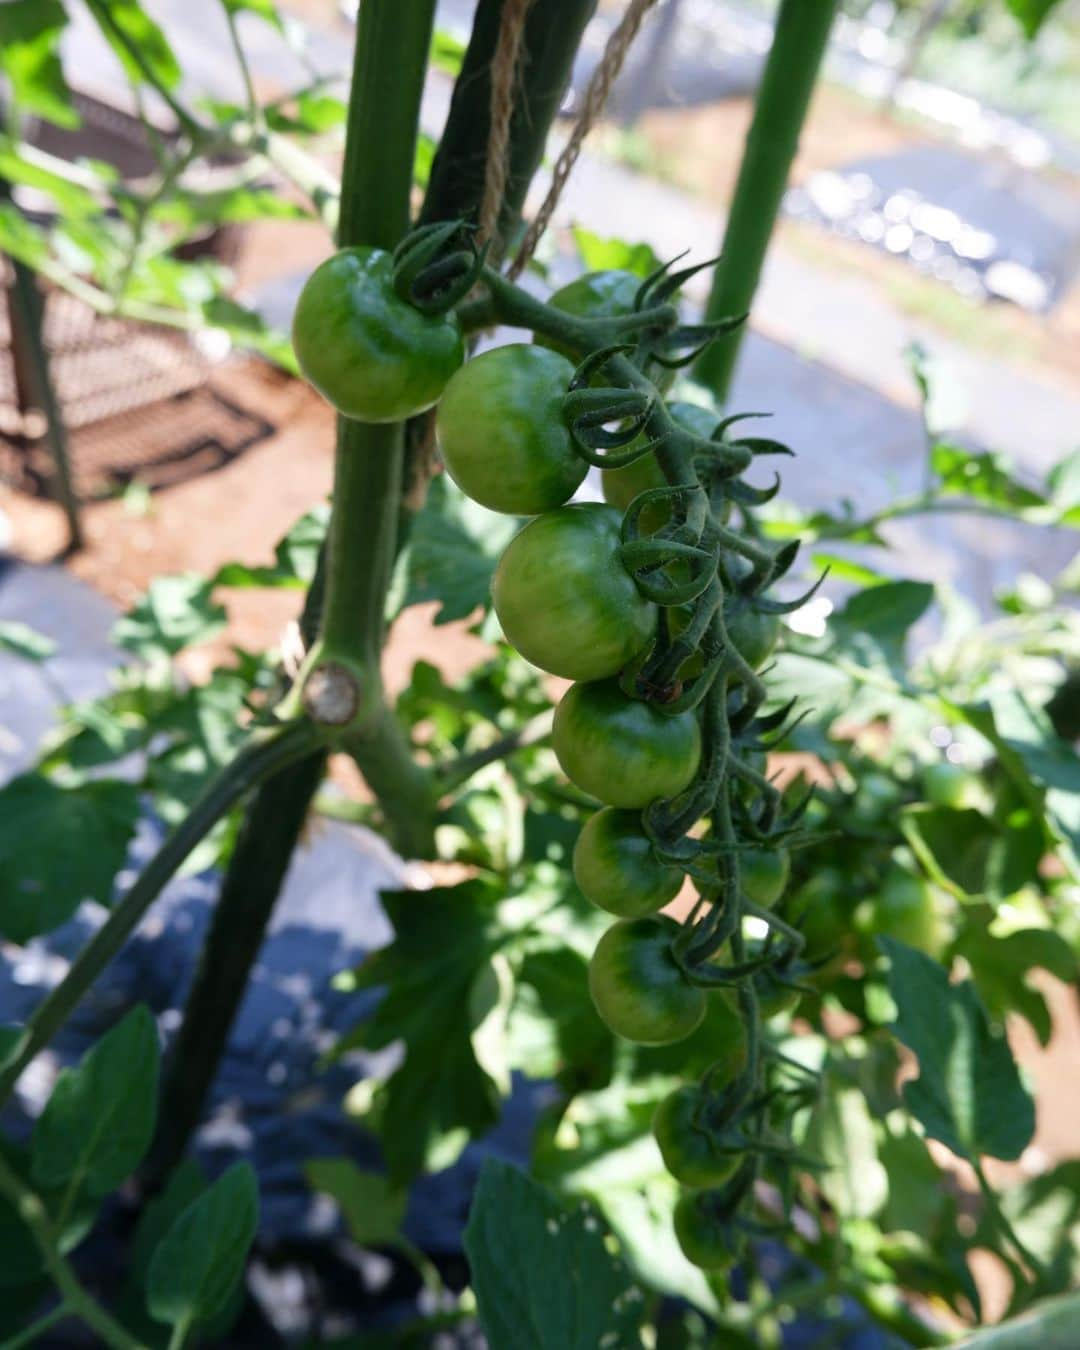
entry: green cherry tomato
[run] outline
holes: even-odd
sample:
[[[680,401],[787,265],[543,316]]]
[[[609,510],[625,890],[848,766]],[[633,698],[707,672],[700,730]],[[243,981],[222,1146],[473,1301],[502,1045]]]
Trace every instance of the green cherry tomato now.
[[[664,1045],[679,1041],[690,1035],[705,1018],[706,992],[687,981],[672,952],[672,941],[679,930],[676,923],[663,915],[618,920],[601,938],[590,961],[588,975],[590,992],[599,1015],[614,1034],[643,1045]]]
[[[469,361],[449,380],[436,413],[436,436],[448,473],[467,495],[489,509],[515,515],[537,515],[562,505],[569,499],[585,477],[588,465],[576,452],[560,411],[574,368],[557,352],[520,342],[490,350]]]
[[[778,616],[762,613],[740,597],[725,606],[723,618],[728,637],[734,647],[753,670],[758,670],[766,663],[776,646],[780,635],[780,621]]]
[[[856,913],[856,924],[863,932],[891,936],[937,959],[941,956],[948,941],[947,925],[938,907],[938,897],[934,887],[922,878],[894,864],[888,870],[877,894],[860,905]]]
[[[616,674],[650,640],[656,625],[656,607],[642,596],[620,558],[620,516],[611,508],[598,502],[562,506],[531,521],[510,543],[496,568],[492,583],[493,606],[507,640],[531,663],[552,674],[575,680],[593,680]]]
[[[636,917],[656,912],[673,899],[681,887],[683,874],[679,868],[660,862],[655,856],[651,842],[642,830],[639,813],[607,807],[597,812],[586,822],[575,845],[572,864],[575,880],[585,897],[599,907],[620,917]]]
[[[943,760],[923,768],[922,785],[926,801],[936,806],[957,809],[979,809],[986,806],[988,794],[978,775],[960,765]]]
[[[790,859],[787,849],[780,847],[775,849],[763,848],[752,848],[739,853],[739,874],[742,890],[750,901],[762,907],[771,907],[780,899],[786,887],[790,874]]]
[[[340,250],[318,266],[305,283],[293,317],[292,336],[297,360],[306,378],[340,414],[355,420],[373,423],[400,421],[428,408],[438,400],[450,378],[464,361],[465,349],[460,327],[454,315],[428,316],[398,296],[392,286],[392,255],[377,248],[353,247]]]
[[[823,868],[816,872],[792,895],[789,906],[790,921],[797,927],[806,940],[805,957],[811,961],[842,952],[844,948],[850,946],[851,928],[851,906],[844,903],[852,887],[837,868]]]
[[[737,1254],[732,1248],[728,1229],[713,1209],[707,1192],[691,1191],[680,1197],[675,1206],[673,1219],[675,1234],[680,1247],[687,1260],[702,1270],[715,1271],[728,1268],[734,1264]]]
[[[648,703],[627,698],[615,679],[575,684],[565,693],[556,710],[553,726],[553,748],[563,770],[576,786],[610,806],[640,810],[656,799],[675,797],[693,781],[701,759],[701,740],[698,722],[692,711],[667,716]]]
[[[883,773],[871,771],[860,775],[857,782],[853,809],[854,817],[861,822],[874,823],[889,815],[902,803],[904,791],[894,779]]]
[[[659,1104],[653,1119],[653,1132],[667,1170],[676,1181],[688,1187],[701,1189],[721,1185],[730,1178],[745,1154],[741,1146],[736,1148],[725,1142],[723,1130],[715,1125],[710,1129],[706,1122],[706,1100],[697,1086],[686,1085],[676,1089]]]

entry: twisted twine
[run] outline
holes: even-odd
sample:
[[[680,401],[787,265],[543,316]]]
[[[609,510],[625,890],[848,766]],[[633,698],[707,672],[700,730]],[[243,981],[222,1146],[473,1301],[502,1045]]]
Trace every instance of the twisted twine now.
[[[493,253],[498,249],[497,229],[509,171],[510,128],[514,110],[515,85],[519,73],[526,19],[533,0],[506,0],[500,18],[500,24],[491,71],[490,125],[487,147],[483,191],[479,215],[478,243],[491,242]]]
[[[645,16],[657,0],[631,0],[624,15],[609,37],[602,57],[587,86],[581,111],[568,140],[557,160],[549,189],[537,214],[525,234],[520,247],[508,270],[511,279],[517,279],[533,255],[540,239],[549,225],[566,183],[579,157],[584,141],[605,107],[613,85],[621,70],[628,52]]]

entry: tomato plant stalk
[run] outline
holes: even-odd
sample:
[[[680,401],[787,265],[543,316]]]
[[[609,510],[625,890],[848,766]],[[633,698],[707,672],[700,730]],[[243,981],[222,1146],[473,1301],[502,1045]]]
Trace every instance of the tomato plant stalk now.
[[[750,309],[779,210],[837,7],[836,0],[782,0],[777,15],[774,38],[761,80],[725,232],[721,259],[717,264],[706,312],[709,319],[746,314]],[[745,324],[712,342],[695,364],[695,374],[724,403],[728,396]]]

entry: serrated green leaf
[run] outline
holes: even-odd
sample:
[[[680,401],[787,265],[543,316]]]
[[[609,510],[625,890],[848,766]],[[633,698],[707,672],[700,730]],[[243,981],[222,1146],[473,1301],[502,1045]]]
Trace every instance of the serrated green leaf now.
[[[299,371],[289,335],[269,326],[260,314],[220,292],[201,298],[201,316],[208,326],[223,330],[239,346],[259,353],[290,374],[298,375]],[[181,264],[190,270],[193,264]]]
[[[1046,19],[1057,5],[1060,0],[1005,0],[1006,5],[1021,25],[1028,39],[1034,39]]]
[[[36,774],[26,774],[12,780],[0,792],[0,933],[20,944],[65,922],[84,899],[110,904],[115,876],[123,864],[139,815],[138,789],[130,783],[100,780],[65,789]]]
[[[112,638],[115,644],[145,659],[171,657],[185,648],[206,640],[220,632],[226,624],[225,609],[212,598],[213,582],[195,573],[161,577],[152,582],[145,595],[114,626]]]
[[[1044,791],[1046,815],[1056,833],[1070,844],[1074,854],[1080,854],[1080,755],[1057,735],[1045,711],[1032,705],[1021,690],[1013,686],[994,689],[987,705],[957,707],[962,716],[994,745],[998,752],[1002,766],[1033,808],[1042,812],[1044,804],[1040,789]]]
[[[168,1229],[152,1255],[147,1278],[147,1307],[157,1321],[189,1327],[211,1319],[224,1308],[242,1276],[258,1224],[258,1188],[254,1171],[247,1162],[236,1163],[186,1208]]]
[[[273,0],[221,0],[224,9],[230,14],[235,16],[243,12],[249,12],[263,19],[279,31],[283,31],[282,21]]]
[[[69,1186],[93,1196],[104,1196],[116,1188],[136,1169],[151,1141],[156,1120],[159,1047],[156,1023],[145,1005],[138,1005],[94,1044],[77,1066],[62,1070],[32,1134],[31,1165],[35,1181],[42,1187]]]
[[[466,48],[465,44],[450,32],[442,28],[436,28],[432,36],[429,55],[429,64],[439,71],[456,79],[460,72],[464,58]]]
[[[25,624],[15,621],[0,621],[0,652],[6,652],[34,662],[40,662],[47,659],[55,653],[56,645],[52,639]]]
[[[470,1139],[491,1126],[498,1117],[498,1095],[492,1080],[479,1063],[472,1038],[479,1022],[470,998],[477,976],[501,942],[494,908],[503,895],[500,885],[478,879],[452,887],[424,891],[384,892],[381,899],[396,936],[390,945],[371,954],[353,975],[354,988],[386,988],[386,993],[372,1015],[347,1037],[341,1048],[360,1046],[376,1050],[403,1040],[405,1059],[384,1085],[379,1117],[379,1130],[390,1178],[396,1185],[407,1181],[437,1159],[446,1166]]]
[[[990,821],[977,810],[917,805],[904,808],[900,816],[901,830],[921,860],[925,862],[935,879],[950,883],[969,896],[979,895],[986,889],[987,867],[991,852],[998,838],[998,832]]]
[[[186,1157],[170,1172],[163,1188],[143,1205],[130,1247],[133,1279],[138,1289],[140,1305],[145,1297],[146,1282],[153,1254],[164,1235],[179,1217],[207,1188],[208,1183],[197,1160],[193,1157]]]
[[[39,268],[50,256],[48,240],[43,230],[29,221],[16,206],[9,202],[0,202],[0,250],[31,268]]]
[[[320,506],[304,514],[278,543],[275,549],[275,563],[271,566],[252,566],[239,562],[227,562],[217,571],[211,586],[244,587],[289,587],[302,588],[310,584],[314,577],[321,548],[325,539],[330,514],[328,506]]]
[[[511,1066],[534,1078],[555,1078],[568,1073],[577,1088],[598,1087],[609,1080],[614,1060],[614,1039],[598,1015],[588,991],[586,958],[569,948],[561,947],[527,954],[518,971],[518,984],[509,1022]]]
[[[473,1201],[464,1239],[481,1322],[490,1343],[504,1350],[626,1350],[641,1346],[639,1328],[645,1305],[641,1292],[631,1283],[626,1267],[606,1250],[602,1224],[587,1205],[568,1210],[543,1188],[512,1167],[490,1159],[485,1162]]]
[[[99,217],[103,210],[100,196],[82,183],[73,181],[70,177],[54,172],[43,163],[27,158],[14,140],[0,135],[0,180],[5,180],[8,184],[29,187],[49,195],[59,210],[71,218]]]
[[[923,1138],[911,1127],[899,1133],[887,1132],[879,1147],[878,1156],[886,1170],[889,1184],[886,1204],[877,1218],[883,1232],[906,1231],[929,1237],[936,1232],[946,1201],[941,1172],[933,1160]]]
[[[311,214],[300,205],[283,197],[273,189],[241,185],[214,191],[176,190],[153,209],[156,221],[176,227],[185,237],[206,225],[239,224],[268,219],[305,219]]]
[[[864,588],[882,584],[890,580],[886,575],[856,560],[832,552],[815,552],[810,559],[812,567],[817,571],[829,569],[831,579],[852,582]]]
[[[410,605],[434,601],[440,604],[434,620],[439,624],[470,616],[477,608],[490,609],[490,580],[499,557],[520,523],[514,518],[491,512],[468,499],[444,473],[432,481],[425,504],[412,525],[408,543],[399,558],[388,602],[391,617]]]
[[[939,442],[933,446],[930,457],[932,470],[939,477],[941,490],[1018,511],[1045,505],[1045,498],[1017,479],[1007,458],[997,452],[972,452],[946,442]]]
[[[878,936],[877,942],[890,961],[888,985],[898,1011],[893,1031],[919,1058],[920,1075],[904,1087],[905,1103],[927,1132],[961,1156],[972,1160],[984,1154],[1007,1160],[1019,1158],[1034,1132],[1034,1109],[1031,1097],[1023,1087],[1006,1038],[993,1031],[975,986],[969,981],[950,985],[947,973],[936,961],[894,939]]]
[[[878,1156],[874,1125],[865,1096],[859,1089],[832,1082],[813,1111],[803,1146],[824,1162],[826,1169],[816,1177],[817,1184],[842,1218],[871,1218],[882,1209],[889,1195],[889,1177]]]
[[[149,81],[171,91],[179,84],[181,76],[180,66],[161,28],[149,15],[138,0],[86,0],[87,7],[131,80],[140,85]]]
[[[618,238],[604,238],[580,226],[575,226],[572,230],[574,241],[586,271],[622,270],[631,272],[644,278],[650,275],[660,264],[660,260],[647,243],[631,243]]]
[[[358,1245],[370,1247],[391,1245],[399,1235],[407,1205],[407,1191],[392,1185],[385,1175],[361,1169],[351,1159],[326,1157],[308,1160],[304,1165],[304,1173],[313,1189],[331,1196],[341,1208],[351,1237]]]
[[[992,1016],[1001,1021],[1009,1011],[1019,1013],[1030,1022],[1041,1044],[1048,1044],[1052,1031],[1051,1017],[1043,994],[1030,980],[1031,971],[1043,968],[1065,983],[1074,983],[1079,973],[1077,959],[1066,940],[1051,929],[1019,929],[998,938],[984,928],[969,926],[962,931],[957,941],[957,950],[970,964],[974,981]]]
[[[861,662],[871,666],[884,665],[894,670],[902,670],[905,644],[910,629],[925,613],[934,599],[934,587],[928,583],[903,580],[887,582],[858,592],[829,620],[829,630],[837,650],[851,653]]]
[[[79,126],[79,119],[71,103],[70,92],[64,78],[59,55],[59,39],[68,19],[61,0],[7,0],[0,7],[0,67],[10,82],[14,104],[27,112],[38,115],[58,125],[70,128]]]

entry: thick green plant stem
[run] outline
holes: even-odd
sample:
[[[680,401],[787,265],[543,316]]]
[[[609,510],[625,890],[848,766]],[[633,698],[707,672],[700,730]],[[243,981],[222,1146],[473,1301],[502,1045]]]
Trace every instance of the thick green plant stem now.
[[[724,236],[722,259],[717,265],[706,314],[709,320],[749,313],[838,4],[833,0],[781,0],[776,20],[775,35],[756,98],[755,107]],[[727,399],[745,325],[712,342],[696,363],[695,374],[723,402]]]
[[[0,1105],[7,1099],[26,1066],[64,1024],[95,981],[120,950],[154,900],[194,848],[212,828],[251,788],[289,763],[309,753],[319,743],[320,733],[306,721],[256,734],[228,767],[210,783],[178,826],[171,833],[96,934],[80,952],[61,982],[41,1003],[30,1018],[15,1049],[0,1072]]]
[[[401,427],[367,426],[339,418],[333,511],[328,542],[306,600],[300,629],[306,646],[316,638],[362,667],[373,712],[370,724],[350,749],[383,806],[391,835],[404,852],[430,853],[434,805],[424,772],[413,762],[403,736],[383,700],[379,672],[386,590],[392,561],[401,472]],[[225,876],[165,1078],[159,1129],[148,1169],[151,1177],[161,1177],[183,1153],[200,1117],[313,798],[324,776],[327,754],[321,749],[265,783],[250,806]],[[359,16],[339,222],[339,243],[393,246],[406,228],[417,123],[433,17],[433,4],[423,0],[403,15],[390,0],[364,0]]]
[[[12,261],[13,279],[11,295],[21,334],[25,340],[34,387],[33,395],[45,417],[48,439],[55,469],[58,500],[67,518],[70,551],[79,550],[83,544],[78,498],[74,487],[66,429],[51,374],[50,364],[42,333],[43,305],[33,271],[22,262]]]
[[[596,7],[596,0],[546,0],[532,5],[524,30],[522,71],[510,128],[507,183],[499,218],[499,235],[504,241],[517,225],[530,183],[542,159],[550,127],[564,95],[585,28]],[[420,222],[458,218],[475,219],[482,199],[491,111],[490,71],[505,0],[479,0],[469,44],[455,88],[445,129],[433,162]]]
[[[348,120],[338,239],[340,246],[363,244],[392,249],[407,229],[419,111],[434,14],[434,0],[419,0],[404,7],[391,0],[365,0],[360,9]],[[321,637],[330,654],[377,670],[383,632],[385,594],[396,545],[397,515],[403,472],[403,428],[396,424],[375,426],[339,418],[335,467],[334,504],[328,547],[326,599]]]
[[[238,1009],[248,988],[249,974],[262,943],[312,798],[325,774],[325,754],[315,753],[288,768],[263,785],[250,804],[224,878],[171,1056],[163,1093],[156,1139],[146,1172],[152,1177],[164,1177],[178,1161],[199,1121]]]

